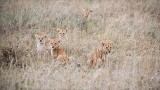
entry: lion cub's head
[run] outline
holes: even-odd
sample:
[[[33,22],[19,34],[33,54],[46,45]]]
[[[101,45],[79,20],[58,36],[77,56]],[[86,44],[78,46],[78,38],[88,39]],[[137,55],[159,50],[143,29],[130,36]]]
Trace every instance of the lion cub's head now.
[[[101,45],[100,50],[102,50],[102,52],[106,53],[110,53],[113,46],[112,41],[108,41],[106,42],[102,42],[102,47]]]
[[[67,33],[67,29],[57,29],[60,39],[61,38],[65,37]]]
[[[47,36],[43,34],[38,34],[40,35],[36,34],[35,33],[35,37],[38,44],[39,42],[41,45],[46,43],[44,42],[47,40],[44,40],[48,37]]]
[[[55,39],[49,39],[49,48],[51,49],[55,49],[59,47],[60,43],[60,41]]]
[[[86,8],[88,9],[83,9],[83,18],[86,19],[90,16],[89,15],[94,11],[92,9]]]

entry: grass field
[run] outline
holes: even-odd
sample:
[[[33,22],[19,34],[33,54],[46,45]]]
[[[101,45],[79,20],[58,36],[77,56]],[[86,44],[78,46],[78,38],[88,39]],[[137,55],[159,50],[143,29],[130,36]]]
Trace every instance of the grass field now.
[[[18,63],[21,62],[21,67],[19,67],[15,64],[11,64],[7,65],[3,64],[0,67],[0,90],[26,90],[30,89],[37,90],[104,90],[160,90],[160,0],[0,0],[0,47],[11,48],[14,50],[16,59],[10,58]],[[66,65],[61,65],[57,63],[50,57],[44,57],[41,59],[38,58],[36,52],[36,44],[34,35],[38,33],[43,32],[52,38],[57,38],[57,28],[68,28],[68,42],[61,45],[66,51],[69,56],[69,63]],[[88,69],[86,65],[86,61],[88,57],[104,40],[112,40],[114,46],[110,54],[107,55],[103,67],[98,68]],[[87,8],[93,9],[93,11],[87,20],[82,20],[83,10]],[[4,61],[4,56],[2,56],[1,61]]]

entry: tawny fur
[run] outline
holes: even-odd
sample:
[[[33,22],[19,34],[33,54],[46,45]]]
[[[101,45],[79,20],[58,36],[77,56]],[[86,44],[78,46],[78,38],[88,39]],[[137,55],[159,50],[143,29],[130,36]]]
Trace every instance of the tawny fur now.
[[[59,47],[60,41],[55,39],[50,39],[49,42],[49,47],[51,52],[51,56],[55,59],[58,59],[56,60],[60,61],[64,63],[67,63],[68,59],[68,57],[64,49]]]
[[[105,57],[106,54],[110,53],[113,46],[112,41],[108,41],[106,42],[102,42],[102,43],[101,47],[96,50],[96,51],[92,53],[90,57],[87,61],[87,65],[89,65],[89,67],[93,67],[97,65],[101,65],[104,61]]]
[[[47,36],[43,34],[38,34],[40,35],[36,34],[35,35],[36,40],[37,54],[43,56],[41,55],[46,55],[48,53],[46,44],[47,38],[46,40]]]
[[[58,35],[59,39],[61,42],[62,43],[66,42],[67,38],[67,29],[57,29],[58,31]]]
[[[88,8],[87,9],[83,9],[83,19],[86,20],[88,19],[90,15],[90,14],[94,11]]]

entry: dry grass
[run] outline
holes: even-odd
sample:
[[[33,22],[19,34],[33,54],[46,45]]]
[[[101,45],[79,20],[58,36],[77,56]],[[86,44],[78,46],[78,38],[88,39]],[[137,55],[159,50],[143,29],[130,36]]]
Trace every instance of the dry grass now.
[[[0,68],[0,86],[1,90],[10,90],[17,89],[15,90],[26,89],[40,89],[44,90],[48,89],[63,90],[61,89],[74,90],[158,90],[160,87],[160,10],[160,0],[0,0],[0,47],[11,47],[15,50],[17,58],[16,57],[17,62],[22,62],[22,66],[21,68],[14,65],[6,66],[2,65]],[[62,45],[68,53],[70,60],[68,65],[60,65],[52,59],[47,57],[40,60],[37,57],[35,51],[36,47],[34,34],[41,32],[45,32],[50,37],[57,38],[57,28],[68,28],[68,42]],[[104,67],[92,69],[87,69],[85,63],[89,54],[95,50],[103,40],[112,40],[114,43],[114,47],[111,54],[107,55],[106,62],[104,63]],[[91,8],[93,11],[88,19],[84,21],[82,17],[84,8]]]

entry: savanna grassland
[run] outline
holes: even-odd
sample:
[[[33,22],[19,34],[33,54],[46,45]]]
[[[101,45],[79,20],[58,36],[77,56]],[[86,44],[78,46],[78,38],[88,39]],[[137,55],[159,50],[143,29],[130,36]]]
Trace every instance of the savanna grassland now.
[[[4,55],[4,52],[0,52],[0,58],[1,62],[0,71],[0,90],[26,90],[30,89],[37,90],[104,90],[156,90],[160,89],[160,0],[0,0],[0,45],[1,49],[7,48],[11,51]],[[57,28],[68,28],[67,34],[68,32],[67,42],[60,45],[66,50],[69,57],[69,61],[68,64],[64,65],[57,63],[50,57],[38,58],[36,52],[36,44],[34,35],[43,32],[49,37],[53,38],[57,38]],[[86,61],[91,53],[97,49],[97,47],[101,45],[101,42],[107,40],[112,40],[114,45],[111,53],[107,54],[105,60],[103,67],[89,69],[86,65]],[[94,10],[86,20],[82,19],[83,13],[83,9],[88,8]]]

